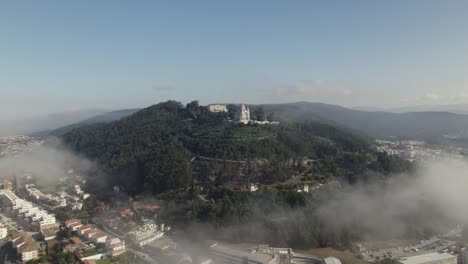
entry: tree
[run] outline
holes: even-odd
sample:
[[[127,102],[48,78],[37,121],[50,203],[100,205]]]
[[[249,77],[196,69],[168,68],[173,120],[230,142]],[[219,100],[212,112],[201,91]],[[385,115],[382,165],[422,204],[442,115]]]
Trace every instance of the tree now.
[[[59,240],[68,239],[73,235],[73,230],[71,228],[65,227],[66,228],[61,228],[57,233],[57,237]]]

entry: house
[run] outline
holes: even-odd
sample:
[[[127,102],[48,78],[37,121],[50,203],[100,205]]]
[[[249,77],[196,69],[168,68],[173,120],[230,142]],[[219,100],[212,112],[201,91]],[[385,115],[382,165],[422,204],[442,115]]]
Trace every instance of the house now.
[[[225,104],[210,104],[209,106],[208,104],[208,108],[210,112],[228,112],[227,105]]]
[[[74,211],[78,211],[82,210],[83,206],[83,203],[79,202],[76,202],[72,204],[72,210]]]
[[[79,235],[84,236],[84,232],[91,229],[91,227],[87,225],[83,225],[85,226],[81,226],[80,229],[79,227],[77,231]]]
[[[309,193],[310,189],[310,186],[307,184],[305,184],[301,186],[296,189],[297,191],[297,192],[301,193],[302,192]]]
[[[7,190],[13,190],[14,182],[12,177],[6,177],[6,179],[5,179],[3,184],[3,188]]]
[[[93,242],[98,243],[105,243],[107,240],[108,235],[105,233],[101,231],[97,231],[97,232],[93,238],[92,237]]]
[[[108,251],[108,254],[112,257],[117,256],[121,254],[126,252],[126,248],[125,241],[121,241],[119,238],[109,238],[106,242],[106,247]]]
[[[1,226],[0,224],[0,239],[2,239],[8,236],[8,231],[6,227],[5,226]]]
[[[34,259],[38,258],[39,254],[39,244],[35,241],[33,239],[31,235],[27,233],[18,233],[12,240],[14,248],[16,249],[22,263],[24,263]]]
[[[91,240],[97,233],[97,231],[93,229],[88,229],[90,230],[85,230],[83,233],[85,238],[89,240]]]
[[[120,215],[123,217],[133,216],[134,214],[134,213],[131,209],[127,209],[122,211],[121,210]]]
[[[66,244],[63,249],[64,252],[75,252],[75,251],[79,246],[80,245],[72,244]]]
[[[253,192],[257,191],[259,189],[258,185],[250,183],[250,184],[247,185],[247,189],[248,191]]]
[[[83,226],[80,221],[76,220],[70,220],[66,222],[65,221],[65,226],[72,229],[74,231],[76,231]]]
[[[76,245],[78,245],[82,243],[82,242],[80,238],[76,236],[74,236],[70,238],[70,242]]]
[[[58,231],[58,228],[49,228],[47,229],[42,229],[40,230],[40,234],[41,238],[45,241],[48,241],[56,238],[56,235]]]

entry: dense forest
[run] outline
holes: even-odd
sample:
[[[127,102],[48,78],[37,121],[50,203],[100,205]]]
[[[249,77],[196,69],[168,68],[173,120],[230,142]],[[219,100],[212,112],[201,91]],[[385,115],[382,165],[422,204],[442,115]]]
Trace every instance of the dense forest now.
[[[129,192],[134,194],[144,191],[159,193],[190,186],[195,178],[200,181],[211,180],[219,184],[227,183],[236,178],[242,178],[265,184],[285,181],[294,175],[300,174],[311,179],[322,179],[333,176],[342,177],[350,182],[358,180],[365,171],[372,170],[384,175],[393,171],[405,171],[409,165],[402,161],[379,154],[370,149],[369,139],[327,124],[310,122],[298,123],[283,122],[278,125],[238,124],[231,121],[237,106],[230,106],[228,113],[213,113],[196,101],[190,103],[185,106],[175,101],[169,101],[143,109],[132,115],[115,122],[89,125],[74,129],[62,136],[63,142],[74,150],[97,162],[106,173],[108,186],[119,185]],[[251,110],[253,116],[267,116],[261,108]],[[232,164],[238,167],[232,169]],[[267,113],[271,116],[275,113]]]

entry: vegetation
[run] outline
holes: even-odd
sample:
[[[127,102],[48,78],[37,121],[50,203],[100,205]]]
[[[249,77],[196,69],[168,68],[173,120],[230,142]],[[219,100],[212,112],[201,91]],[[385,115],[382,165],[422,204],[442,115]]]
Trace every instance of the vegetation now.
[[[174,100],[149,107],[121,120],[107,124],[97,124],[75,129],[63,136],[65,143],[80,153],[99,162],[108,176],[105,182],[122,186],[130,193],[134,194],[147,190],[158,193],[190,186],[194,178],[204,181],[213,179],[219,184],[227,183],[236,178],[242,177],[248,181],[256,181],[267,184],[288,180],[292,175],[304,173],[312,177],[342,176],[354,182],[363,171],[370,169],[385,173],[395,170],[405,170],[408,164],[393,164],[388,157],[377,154],[369,149],[367,139],[330,125],[313,122],[275,125],[242,125],[224,121],[233,115],[235,107],[229,106],[229,113],[212,113],[205,107],[201,106],[195,101],[184,106]],[[303,159],[318,160],[318,166],[305,170],[300,164]],[[265,115],[262,109],[252,111],[256,116]]]

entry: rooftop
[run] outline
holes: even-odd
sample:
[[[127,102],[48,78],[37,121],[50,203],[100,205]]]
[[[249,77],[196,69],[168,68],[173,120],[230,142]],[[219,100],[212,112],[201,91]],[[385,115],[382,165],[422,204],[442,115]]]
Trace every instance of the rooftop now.
[[[430,262],[439,261],[448,259],[452,258],[456,258],[456,256],[446,253],[428,253],[430,254],[426,254],[417,256],[408,257],[399,261],[403,264],[420,264]]]
[[[82,243],[81,239],[75,236],[73,237],[70,238],[70,239],[74,244],[78,244]]]
[[[260,263],[270,263],[275,257],[269,254],[255,252],[251,252],[245,251],[238,249],[229,247],[222,245],[216,243],[210,247],[213,253],[218,256],[230,259],[231,258],[241,259],[245,257],[247,257],[249,261],[249,262]]]

